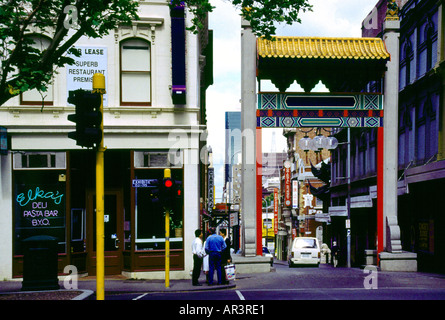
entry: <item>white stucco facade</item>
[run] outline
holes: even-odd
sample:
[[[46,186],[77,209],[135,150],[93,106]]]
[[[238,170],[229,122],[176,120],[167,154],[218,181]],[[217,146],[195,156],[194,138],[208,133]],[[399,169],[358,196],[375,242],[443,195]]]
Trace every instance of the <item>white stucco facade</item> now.
[[[166,152],[177,151],[182,154],[183,160],[180,170],[183,178],[183,227],[182,252],[179,253],[183,260],[179,267],[171,269],[171,278],[190,278],[189,273],[193,266],[191,244],[194,238],[194,230],[199,227],[200,171],[200,140],[206,129],[200,122],[200,44],[197,36],[187,31],[185,36],[186,50],[186,105],[174,105],[172,99],[172,46],[170,10],[167,1],[140,1],[139,21],[135,21],[132,26],[118,28],[102,39],[90,39],[83,37],[76,43],[76,47],[87,48],[106,48],[106,86],[107,102],[103,113],[105,154],[114,150],[126,158],[136,152]],[[8,154],[0,157],[0,279],[9,279],[19,276],[13,270],[20,259],[14,248],[16,234],[15,207],[16,190],[14,174],[19,171],[21,175],[26,175],[25,170],[16,170],[13,162],[14,154],[43,153],[59,152],[66,153],[65,167],[67,178],[66,200],[65,227],[72,227],[70,211],[74,196],[68,194],[78,188],[74,184],[74,172],[68,173],[71,164],[70,155],[74,152],[84,152],[66,135],[74,130],[74,123],[67,120],[67,116],[74,113],[75,108],[67,103],[68,91],[77,89],[69,86],[67,68],[59,68],[54,77],[52,105],[25,105],[18,96],[6,102],[0,109],[0,126],[6,127],[8,136]],[[149,105],[121,104],[121,42],[131,38],[141,39],[149,43],[150,53],[151,98]],[[122,192],[125,203],[123,217],[130,217],[129,210],[133,212],[134,208],[131,178],[135,178],[135,174],[131,173],[123,179],[121,185],[117,186]],[[123,273],[134,277],[163,278],[164,272],[154,269],[140,270],[130,262],[131,268],[124,268],[125,262],[121,268]],[[131,219],[125,218],[124,232],[130,234],[137,222],[133,214]],[[73,251],[65,245],[66,263],[72,263]],[[137,253],[134,249],[128,249],[128,259],[136,259]],[[190,25],[190,16],[186,13],[186,25]],[[132,164],[129,172],[137,172]],[[66,230],[65,237],[69,236],[71,231]],[[130,236],[127,244],[133,243]],[[88,216],[88,209],[85,203],[85,210]],[[59,183],[63,180],[59,174]]]

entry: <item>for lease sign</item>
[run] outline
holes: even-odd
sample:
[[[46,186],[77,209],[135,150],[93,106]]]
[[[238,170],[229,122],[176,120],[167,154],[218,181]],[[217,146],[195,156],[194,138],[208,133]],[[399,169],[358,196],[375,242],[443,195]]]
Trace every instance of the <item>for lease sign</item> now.
[[[92,78],[95,73],[100,73],[104,74],[106,83],[107,81],[107,47],[87,46],[76,46],[75,49],[79,52],[80,56],[78,57],[71,55],[69,56],[75,60],[74,64],[66,67],[67,91],[71,91],[79,89],[92,90]],[[104,96],[104,106],[107,106],[107,93]]]

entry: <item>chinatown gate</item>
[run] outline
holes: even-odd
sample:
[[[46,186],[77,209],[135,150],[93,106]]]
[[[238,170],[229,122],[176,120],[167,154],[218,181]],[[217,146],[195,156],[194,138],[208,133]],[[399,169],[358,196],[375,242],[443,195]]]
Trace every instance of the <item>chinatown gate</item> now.
[[[261,221],[262,207],[261,163],[255,159],[261,159],[261,128],[279,128],[330,127],[334,128],[361,127],[377,127],[377,256],[381,270],[408,271],[417,271],[417,262],[415,253],[402,251],[400,239],[400,230],[397,220],[398,109],[399,73],[399,23],[397,15],[386,17],[383,28],[383,39],[377,38],[274,37],[273,41],[255,37],[247,21],[242,20],[242,77],[241,100],[242,164],[241,243],[242,255],[235,260],[238,269],[242,264],[261,265],[262,244],[261,240],[262,234]],[[280,93],[257,92],[257,81],[268,79],[279,89]],[[367,93],[361,92],[370,81],[383,81],[381,93]],[[309,93],[321,79],[331,93]],[[305,93],[289,93],[285,91],[295,80],[304,89]]]

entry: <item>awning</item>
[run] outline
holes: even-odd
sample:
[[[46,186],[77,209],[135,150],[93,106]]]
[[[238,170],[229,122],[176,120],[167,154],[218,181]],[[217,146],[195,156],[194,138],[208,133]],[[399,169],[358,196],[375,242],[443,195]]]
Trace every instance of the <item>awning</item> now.
[[[262,38],[258,38],[257,51],[258,55],[263,58],[272,58],[323,59],[388,59],[390,56],[386,49],[382,39],[378,38],[334,38],[312,37],[274,37],[275,41]]]

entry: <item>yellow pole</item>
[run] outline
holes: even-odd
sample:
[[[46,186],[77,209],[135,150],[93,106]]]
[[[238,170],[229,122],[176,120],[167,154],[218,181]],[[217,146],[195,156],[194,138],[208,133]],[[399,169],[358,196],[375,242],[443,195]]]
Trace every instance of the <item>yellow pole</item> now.
[[[96,152],[96,300],[105,300],[104,279],[104,233],[104,151],[105,151],[103,139],[103,117],[102,115],[101,129],[102,133],[102,138]],[[93,74],[93,92],[100,93],[101,98],[100,113],[103,115],[103,95],[105,92],[105,76],[99,73]]]
[[[165,243],[165,287],[169,289],[169,281],[170,261],[170,243],[169,239],[170,235],[170,213],[169,209],[166,210],[165,219],[165,238],[166,236]]]
[[[169,281],[170,261],[170,239],[169,241],[170,233],[170,208],[165,208],[165,287],[169,289]],[[172,178],[171,177],[171,170],[169,169],[164,169],[164,179]]]

